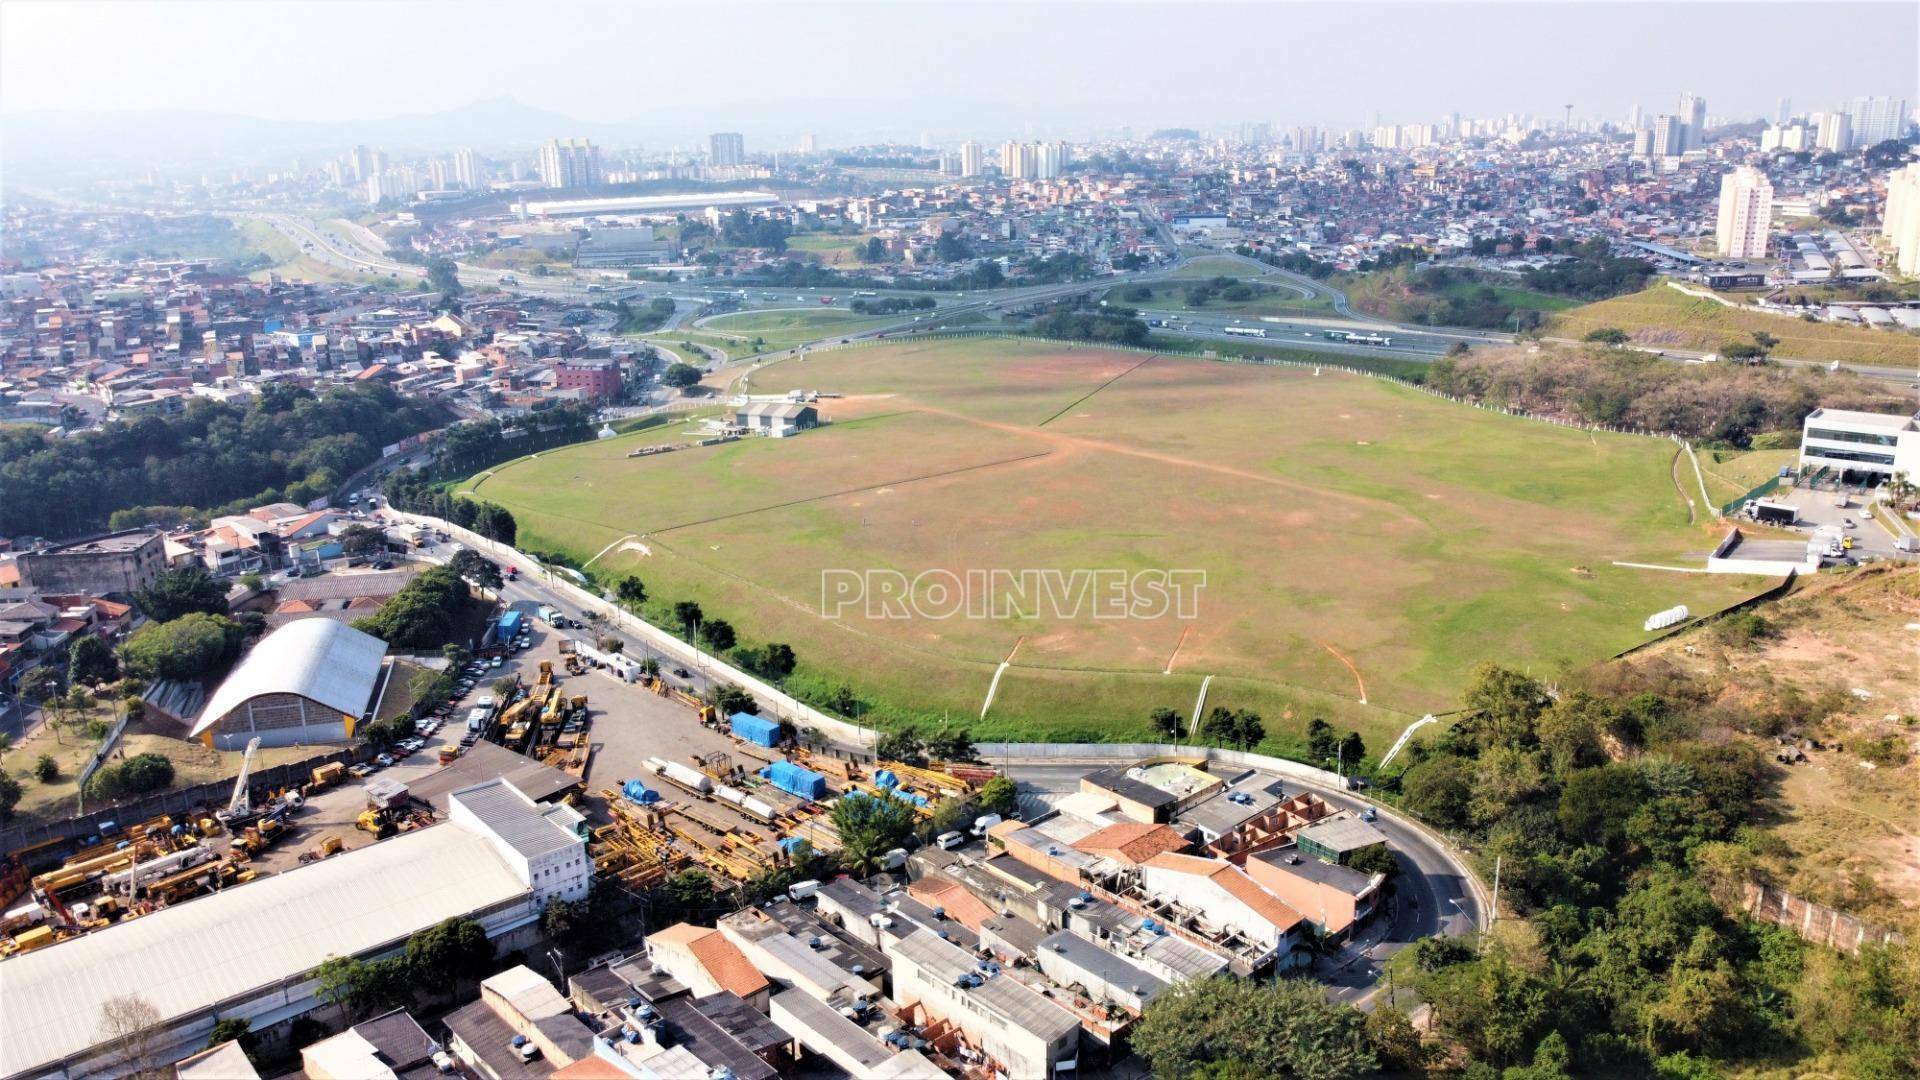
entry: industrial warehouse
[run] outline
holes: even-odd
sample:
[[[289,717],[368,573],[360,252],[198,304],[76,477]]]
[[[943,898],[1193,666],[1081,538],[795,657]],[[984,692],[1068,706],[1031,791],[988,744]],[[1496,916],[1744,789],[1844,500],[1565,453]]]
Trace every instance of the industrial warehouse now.
[[[865,1077],[1052,1076],[1102,1068],[1124,1057],[1129,1033],[1154,999],[1187,980],[1294,969],[1367,933],[1380,910],[1384,875],[1345,865],[1386,840],[1368,820],[1282,778],[1193,756],[1158,757],[1086,772],[1076,790],[1018,818],[969,809],[956,830],[938,833],[936,816],[973,805],[1002,771],[973,760],[899,761],[803,741],[793,723],[743,707],[726,712],[630,660],[555,631],[577,621],[548,606],[500,613],[483,636],[494,656],[458,668],[460,696],[421,718],[423,732],[445,720],[457,742],[403,781],[324,765],[304,784],[252,793],[243,773],[227,809],[112,828],[32,883],[33,903],[12,913],[0,954],[0,1007],[30,1033],[0,1048],[0,1076],[87,1076],[129,1071],[131,1046],[100,1025],[110,1002],[138,996],[159,1015],[140,1048],[145,1061],[181,1062],[182,1075],[246,1076],[233,1054],[188,1062],[223,1019],[300,1055],[307,1076],[360,1075],[370,1060],[483,1076],[777,1076],[818,1069]],[[194,730],[201,737],[260,739],[278,730],[339,739],[354,716],[375,715],[388,664],[381,642],[325,619],[277,630],[228,676]],[[296,1019],[352,1021],[320,995],[311,973],[330,956],[371,959],[404,954],[411,938],[447,919],[475,919],[496,950],[530,958],[480,981],[479,997],[434,1020],[399,1009],[304,1046]],[[696,879],[719,900],[752,888],[771,899],[600,943],[562,959],[543,924],[550,905],[584,902],[593,884],[636,897]],[[868,801],[903,805],[917,828],[867,876],[837,873],[837,807]],[[355,824],[292,858],[295,837],[324,802]],[[514,665],[484,688],[494,659]],[[536,637],[557,660],[525,652]],[[585,785],[589,763],[610,778]]]
[[[204,1046],[217,1018],[243,1018],[261,1032],[318,1008],[310,972],[330,956],[373,956],[402,946],[410,935],[449,917],[472,917],[507,948],[536,921],[548,895],[583,895],[590,877],[581,837],[503,781],[452,792],[452,821],[166,909],[5,961],[0,970],[0,1013],[6,1017],[6,1038],[0,1041],[0,1075],[99,1075],[121,1071],[120,1048],[103,1044],[102,1008],[113,999],[135,994],[154,1005],[162,1026],[150,1051],[174,1061]]]
[[[256,737],[265,746],[348,742],[357,724],[378,706],[375,693],[383,678],[386,647],[379,639],[329,619],[308,619],[289,623],[265,637],[217,688],[189,735],[221,750],[240,749]]]

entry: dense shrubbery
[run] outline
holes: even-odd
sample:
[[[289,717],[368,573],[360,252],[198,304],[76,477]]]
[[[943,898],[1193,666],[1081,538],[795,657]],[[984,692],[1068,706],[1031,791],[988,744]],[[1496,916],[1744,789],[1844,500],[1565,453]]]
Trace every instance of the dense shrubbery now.
[[[1083,297],[1052,305],[1030,323],[1031,333],[1045,337],[1139,346],[1147,344],[1150,335],[1147,326],[1131,308],[1096,307]]]
[[[1668,432],[1745,448],[1757,433],[1799,428],[1806,414],[1819,406],[1889,411],[1900,407],[1897,396],[1879,384],[1849,372],[1728,365],[1684,365],[1630,350],[1592,348],[1584,349],[1543,349],[1536,354],[1517,349],[1476,350],[1463,356],[1449,356],[1431,365],[1426,384],[1440,391],[1493,404],[1596,423]]]
[[[331,389],[320,397],[290,384],[275,383],[246,408],[202,398],[191,399],[182,415],[111,422],[101,430],[51,442],[29,427],[0,430],[0,535],[70,536],[106,528],[116,511],[145,507],[159,493],[175,504],[158,517],[194,516],[206,512],[231,512],[279,499],[302,504],[329,493],[340,481],[379,457],[381,447],[431,426],[432,414],[383,385],[359,384]],[[135,513],[136,520],[119,519],[118,525],[140,525],[148,519]]]
[[[88,780],[87,795],[92,798],[112,800],[161,790],[171,785],[174,777],[174,764],[164,755],[154,753],[142,753],[117,764],[103,766]]]
[[[353,627],[379,638],[394,647],[415,649],[438,648],[448,643],[469,599],[468,585],[449,567],[435,567],[416,576],[372,615],[355,621]]]
[[[937,302],[931,297],[920,296],[918,297],[887,297],[876,299],[859,298],[852,301],[850,305],[851,310],[858,314],[888,315],[908,311],[924,311],[933,309]]]
[[[1871,1068],[1916,1046],[1920,1015],[1887,1007],[1868,984],[1920,980],[1916,956],[1867,954],[1864,973],[1822,959],[1788,931],[1732,918],[1758,836],[1751,828],[1769,813],[1774,771],[1758,743],[1727,732],[1707,695],[1664,666],[1617,666],[1563,683],[1557,697],[1533,678],[1492,666],[1482,668],[1466,695],[1461,719],[1433,745],[1413,749],[1418,760],[1400,780],[1407,807],[1463,836],[1486,867],[1500,860],[1503,906],[1529,918],[1475,947],[1455,940],[1424,940],[1395,961],[1400,979],[1433,1005],[1440,1031],[1485,1068],[1530,1067],[1529,1075],[1718,1075],[1698,1059],[1755,1060],[1828,1042],[1864,1069],[1849,1075],[1911,1075]],[[1822,1036],[1824,1011],[1840,1003],[1822,997],[1819,1008],[1795,1008],[1848,977],[1858,983],[1844,1007],[1869,1018],[1859,1030]]]
[[[397,472],[388,478],[383,489],[392,506],[403,511],[439,518],[493,540],[512,545],[517,538],[517,523],[510,511],[495,504],[450,495],[416,473]]]
[[[213,674],[232,662],[238,656],[247,636],[245,628],[230,618],[201,612],[191,612],[166,623],[149,623],[133,633],[120,648],[121,658],[127,670],[144,679],[197,679]]]

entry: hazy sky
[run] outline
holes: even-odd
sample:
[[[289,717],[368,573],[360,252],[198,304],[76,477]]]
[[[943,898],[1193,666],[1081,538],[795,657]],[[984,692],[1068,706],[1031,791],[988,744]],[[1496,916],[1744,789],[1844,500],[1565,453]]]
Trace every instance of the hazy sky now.
[[[895,101],[904,126],[923,102],[1032,107],[1039,118],[1069,114],[1088,124],[1277,120],[1353,125],[1432,118],[1451,109],[1475,116],[1515,111],[1620,117],[1635,101],[1659,112],[1686,88],[1706,94],[1714,116],[1770,116],[1781,96],[1808,110],[1864,93],[1916,97],[1920,4],[1912,3],[1278,3],[957,3],[932,0],[854,4],[602,4],[548,0],[451,2],[8,0],[0,5],[0,111],[180,108],[241,113],[275,119],[346,121],[439,110],[506,95],[587,121],[614,122],[681,109],[725,122],[728,103],[741,104],[734,127],[752,133],[756,103]]]

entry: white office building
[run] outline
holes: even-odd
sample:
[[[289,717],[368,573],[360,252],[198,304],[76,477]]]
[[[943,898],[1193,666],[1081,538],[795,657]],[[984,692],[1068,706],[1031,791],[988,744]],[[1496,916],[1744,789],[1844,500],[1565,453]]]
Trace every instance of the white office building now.
[[[1764,259],[1767,251],[1772,203],[1772,186],[1765,174],[1750,166],[1741,166],[1722,177],[1716,237],[1719,254],[1727,259]]]
[[[585,851],[585,818],[577,811],[563,803],[541,804],[534,801],[503,778],[498,778],[450,793],[448,820],[485,838],[497,857],[533,890],[533,903],[541,909],[552,898],[570,902],[586,899],[594,869]]]
[[[1821,407],[1810,413],[1804,422],[1800,466],[1872,474],[1885,478],[1901,472],[1912,478],[1920,478],[1920,416],[1870,413]]]
[[[1920,163],[1914,163],[1893,172],[1888,177],[1886,205],[1883,215],[1882,234],[1895,249],[1893,264],[1905,276],[1920,276]]]

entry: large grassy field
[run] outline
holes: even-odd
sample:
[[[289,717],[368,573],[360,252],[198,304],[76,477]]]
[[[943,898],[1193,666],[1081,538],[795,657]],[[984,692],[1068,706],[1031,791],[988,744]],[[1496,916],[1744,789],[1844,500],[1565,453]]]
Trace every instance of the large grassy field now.
[[[734,623],[747,643],[790,642],[801,658],[800,689],[849,685],[882,717],[966,721],[986,737],[1142,737],[1153,706],[1190,710],[1203,678],[1214,675],[1209,702],[1261,710],[1282,749],[1316,715],[1361,731],[1376,751],[1421,712],[1447,709],[1477,662],[1496,659],[1545,674],[1642,642],[1645,616],[1678,603],[1713,611],[1766,585],[1754,579],[1630,570],[1611,563],[1695,561],[1715,537],[1692,525],[1672,479],[1673,444],[1651,439],[1598,436],[1457,406],[1377,379],[998,339],[845,348],[772,364],[752,374],[753,393],[819,390],[828,425],[790,440],[754,440],[633,460],[625,437],[590,443],[500,467],[468,486],[517,513],[524,543],[587,558],[631,536],[591,569],[645,580],[656,619],[682,598]],[[887,607],[821,616],[826,571],[863,571],[1196,570],[1206,574],[1197,609],[1108,619],[1050,609],[1014,618],[891,618]],[[1013,658],[985,721],[976,719],[997,665]]]
[[[1637,293],[1582,306],[1559,314],[1549,324],[1549,332],[1576,339],[1604,326],[1624,330],[1637,345],[1715,352],[1729,342],[1748,342],[1756,330],[1774,335],[1781,343],[1773,350],[1777,356],[1827,362],[1832,361],[1920,368],[1920,338],[1908,332],[1872,330],[1731,309],[1710,300],[1691,297],[1661,283]]]
[[[733,337],[744,347],[757,339],[766,342],[763,351],[773,351],[807,343],[837,334],[847,334],[910,320],[914,313],[877,317],[860,315],[846,310],[823,307],[806,309],[776,309],[740,312],[702,320],[700,326],[712,334]]]

